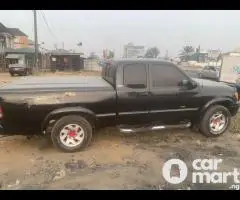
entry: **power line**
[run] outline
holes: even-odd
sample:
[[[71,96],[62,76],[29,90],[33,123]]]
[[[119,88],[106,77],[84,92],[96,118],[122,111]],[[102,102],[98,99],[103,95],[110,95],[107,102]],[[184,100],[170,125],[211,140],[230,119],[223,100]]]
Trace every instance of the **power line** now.
[[[42,18],[44,21],[44,22],[46,25],[51,35],[57,40],[58,40],[58,39],[54,33],[52,31],[48,23],[44,12],[40,10],[40,15],[41,13]]]

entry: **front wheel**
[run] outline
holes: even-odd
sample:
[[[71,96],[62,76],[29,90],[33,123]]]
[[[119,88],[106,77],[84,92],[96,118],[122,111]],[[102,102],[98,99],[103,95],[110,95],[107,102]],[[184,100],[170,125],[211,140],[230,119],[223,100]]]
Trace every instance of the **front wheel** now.
[[[87,147],[90,142],[92,138],[92,135],[93,129],[90,123],[84,118],[80,116],[74,115],[70,115],[72,116],[67,116],[63,117],[60,119],[53,125],[51,133],[51,139],[55,147],[65,152],[74,152],[79,151]]]
[[[231,115],[227,108],[223,106],[219,105],[215,105],[215,106],[210,107],[205,113],[200,123],[200,132],[206,136],[209,137],[217,137],[223,134],[227,130],[230,125],[231,121]]]

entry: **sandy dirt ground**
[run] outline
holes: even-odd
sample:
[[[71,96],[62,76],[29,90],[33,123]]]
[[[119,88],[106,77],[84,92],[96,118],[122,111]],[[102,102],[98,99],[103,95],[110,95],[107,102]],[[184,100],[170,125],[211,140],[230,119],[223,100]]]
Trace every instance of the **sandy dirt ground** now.
[[[232,172],[234,168],[240,168],[240,135],[238,132],[238,125],[235,124],[231,131],[227,132],[222,136],[218,138],[207,138],[198,133],[183,129],[167,130],[127,135],[129,134],[120,134],[116,128],[108,128],[95,133],[92,144],[84,151],[76,153],[61,153],[50,144],[43,147],[41,144],[42,139],[38,136],[29,139],[25,136],[18,136],[0,137],[0,188],[9,190],[16,189],[154,189],[152,190],[167,189],[228,189],[233,183],[231,179],[227,184],[192,184],[190,174],[183,183],[176,185],[172,185],[166,182],[162,175],[162,169],[164,162],[170,158],[178,158],[183,160],[188,166],[190,172],[192,168],[190,163],[195,159],[201,158],[203,159],[216,158],[223,159],[223,163],[219,166],[219,170],[227,172]],[[0,83],[4,84],[20,77],[11,77],[7,74],[0,74]],[[83,72],[78,75],[97,75],[94,73],[85,73]],[[59,73],[55,75],[65,75]]]

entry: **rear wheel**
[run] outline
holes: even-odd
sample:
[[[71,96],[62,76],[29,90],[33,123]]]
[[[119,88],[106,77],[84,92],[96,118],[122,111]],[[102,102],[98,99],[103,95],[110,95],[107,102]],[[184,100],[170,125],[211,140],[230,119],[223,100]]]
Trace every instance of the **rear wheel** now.
[[[70,115],[72,116],[67,116],[63,117],[56,122],[53,126],[51,132],[51,139],[54,145],[59,149],[65,152],[74,152],[82,150],[89,145],[90,142],[92,138],[92,135],[93,129],[90,123],[84,118],[80,116],[74,115]]]
[[[208,137],[217,137],[223,134],[227,130],[230,125],[231,121],[231,115],[227,108],[223,106],[219,105],[216,105],[209,108],[204,115],[200,123],[200,129],[201,133]]]

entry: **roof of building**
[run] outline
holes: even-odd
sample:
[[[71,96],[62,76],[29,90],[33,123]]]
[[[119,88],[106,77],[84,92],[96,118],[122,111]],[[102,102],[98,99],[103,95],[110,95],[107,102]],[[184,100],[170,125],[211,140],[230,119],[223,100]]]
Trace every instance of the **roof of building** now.
[[[21,29],[15,28],[8,28],[12,35],[17,36],[28,36],[20,30]]]
[[[1,33],[6,33],[10,34],[14,36],[28,36],[20,30],[21,29],[15,28],[9,28],[5,26],[1,23],[0,24],[0,33],[3,32]]]
[[[135,62],[136,63],[154,63],[159,64],[157,63],[166,64],[172,64],[172,62],[167,60],[162,59],[146,58],[124,58],[120,59],[111,59],[106,61],[106,62],[121,63]]]
[[[64,49],[56,49],[58,50],[53,50],[49,53],[52,55],[79,55],[79,56],[84,54],[82,53],[74,53]]]
[[[8,28],[6,27],[1,23],[0,24],[0,34],[2,32],[3,33],[7,33],[12,34]]]
[[[32,48],[17,48],[19,49],[6,48],[5,51],[7,53],[33,53],[36,51]]]

